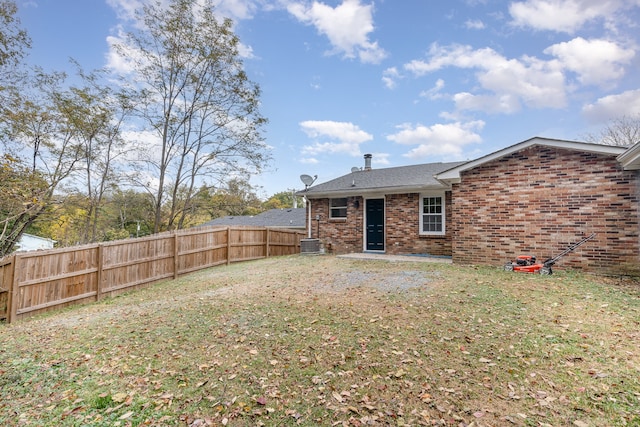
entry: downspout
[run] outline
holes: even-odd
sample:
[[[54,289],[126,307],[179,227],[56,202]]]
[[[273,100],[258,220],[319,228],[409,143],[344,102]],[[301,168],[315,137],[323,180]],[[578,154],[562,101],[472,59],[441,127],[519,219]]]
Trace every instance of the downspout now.
[[[311,202],[306,193],[307,193],[309,186],[313,185],[313,184],[317,178],[317,174],[313,177],[305,174],[300,176],[301,181],[305,184],[305,189],[304,198],[308,205],[308,237],[310,240],[312,231],[311,228]]]

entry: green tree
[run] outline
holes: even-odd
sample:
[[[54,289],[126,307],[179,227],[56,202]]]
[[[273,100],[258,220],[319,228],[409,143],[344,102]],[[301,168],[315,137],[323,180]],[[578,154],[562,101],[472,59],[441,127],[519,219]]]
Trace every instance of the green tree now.
[[[153,148],[145,147],[141,157],[153,179],[142,178],[138,182],[154,192],[154,232],[181,227],[190,211],[189,205],[201,185],[211,186],[225,182],[229,175],[259,172],[269,160],[268,152],[262,136],[262,126],[267,122],[258,111],[260,91],[258,86],[250,81],[243,69],[238,50],[239,40],[233,32],[231,20],[220,21],[215,15],[212,0],[171,0],[166,8],[159,0],[143,8],[139,23],[142,30],[129,32],[124,41],[115,48],[134,71],[132,80],[140,91],[137,98],[141,101],[138,112],[147,125],[145,129],[154,132],[159,145]]]
[[[39,218],[55,200],[56,190],[73,174],[82,155],[82,148],[77,142],[75,131],[63,117],[57,97],[61,91],[61,85],[66,76],[62,74],[47,74],[37,70],[19,87],[12,87],[6,102],[0,106],[0,138],[6,152],[13,153],[15,157],[21,159],[21,166],[30,163],[29,174],[25,179],[30,180],[29,176],[37,176],[39,181],[46,183],[46,189],[42,188],[38,193],[37,203],[17,218],[12,225],[14,231],[8,234],[10,240],[3,247],[10,247],[20,238],[21,234]]]
[[[259,198],[252,187],[246,179],[236,178],[229,180],[225,187],[214,189],[203,187],[197,192],[197,196],[195,197],[200,215],[205,221],[229,215],[235,216],[246,215],[254,215],[263,211],[262,204]],[[206,212],[206,218],[201,215]]]
[[[48,191],[48,186],[39,173],[34,171],[28,166],[23,164],[21,160],[6,153],[0,158],[0,258],[12,252],[17,242],[28,226],[32,223],[31,219],[36,216],[43,210]]]
[[[0,102],[4,97],[3,93],[6,88],[14,84],[20,76],[18,69],[24,56],[31,45],[31,41],[26,31],[20,27],[20,22],[16,16],[17,11],[17,7],[14,1],[8,0],[0,0]]]
[[[265,210],[270,209],[281,209],[292,208],[295,206],[300,207],[304,207],[304,199],[301,197],[295,195],[295,190],[290,190],[277,193],[272,196],[262,204]]]
[[[139,192],[133,189],[128,189],[124,190],[117,188],[108,196],[108,200],[105,206],[106,211],[105,215],[110,218],[109,224],[111,229],[120,230],[126,230],[129,236],[135,236],[137,237],[153,233],[154,213],[154,209],[153,197],[149,193],[143,192]]]

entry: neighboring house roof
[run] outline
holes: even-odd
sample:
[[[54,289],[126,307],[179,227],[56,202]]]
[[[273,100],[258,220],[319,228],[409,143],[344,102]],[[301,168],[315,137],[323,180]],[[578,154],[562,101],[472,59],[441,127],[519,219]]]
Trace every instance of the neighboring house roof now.
[[[201,226],[252,226],[267,227],[290,228],[305,228],[305,208],[289,208],[287,209],[272,209],[253,216],[228,216],[217,218],[211,221],[201,224]]]
[[[640,170],[640,142],[639,142],[629,148],[623,153],[618,156],[618,160],[622,165],[625,170]]]
[[[433,177],[437,174],[461,164],[464,162],[453,162],[451,163],[432,163],[386,168],[357,170],[327,182],[310,187],[306,190],[296,193],[300,195],[304,195],[310,198],[333,197],[344,197],[352,195],[377,194],[383,193],[387,194],[447,189],[449,187]]]
[[[54,248],[56,241],[51,239],[38,236],[26,233],[23,233],[20,238],[16,245],[16,251],[30,251],[35,250],[50,249]]]
[[[571,141],[534,137],[479,158],[462,164],[437,174],[436,178],[447,183],[456,183],[460,182],[460,176],[461,172],[475,168],[489,162],[533,146],[542,146],[603,154],[618,156],[622,155],[627,149],[624,147]]]

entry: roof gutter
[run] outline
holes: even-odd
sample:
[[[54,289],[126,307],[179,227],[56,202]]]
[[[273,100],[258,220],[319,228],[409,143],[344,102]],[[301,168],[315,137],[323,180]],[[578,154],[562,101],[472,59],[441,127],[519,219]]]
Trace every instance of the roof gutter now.
[[[617,159],[622,165],[625,170],[640,170],[640,142],[639,142],[629,148],[624,152],[617,157]]]
[[[308,191],[305,194],[307,198],[319,199],[320,198],[332,198],[358,196],[376,195],[385,194],[395,194],[418,193],[429,191],[443,191],[450,190],[450,186],[445,184],[441,185],[437,185],[414,187],[416,186],[408,187],[399,186],[391,187],[361,188],[362,189],[355,188],[347,190],[321,191],[318,192]]]

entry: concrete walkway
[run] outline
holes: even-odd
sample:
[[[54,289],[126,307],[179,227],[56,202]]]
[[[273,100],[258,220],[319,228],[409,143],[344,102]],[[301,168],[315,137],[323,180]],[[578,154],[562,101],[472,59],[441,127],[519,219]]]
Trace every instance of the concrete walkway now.
[[[443,257],[438,257],[415,255],[393,255],[373,253],[363,253],[353,253],[336,256],[340,258],[346,258],[368,260],[380,260],[392,262],[420,262],[443,263],[451,264],[452,262],[451,258]]]

